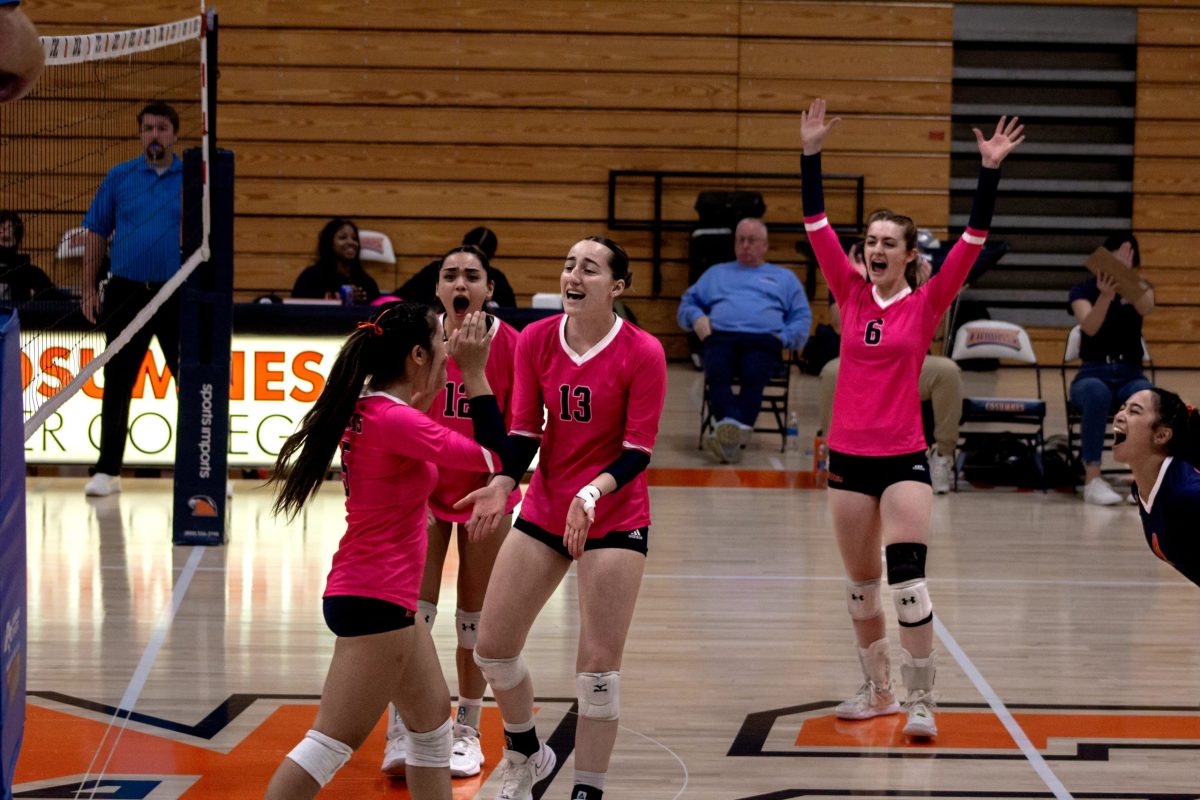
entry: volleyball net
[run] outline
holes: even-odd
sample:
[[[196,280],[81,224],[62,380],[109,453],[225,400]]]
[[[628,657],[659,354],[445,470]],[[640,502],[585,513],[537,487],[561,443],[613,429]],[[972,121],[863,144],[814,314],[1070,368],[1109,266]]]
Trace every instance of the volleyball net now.
[[[207,91],[208,31],[202,15],[158,25],[131,30],[42,38],[46,67],[34,90],[23,100],[0,107],[0,305],[16,309],[22,326],[22,402],[27,440],[48,424],[58,439],[83,436],[96,441],[96,426],[73,432],[58,409],[81,390],[94,397],[102,391],[95,376],[208,257],[210,221],[208,117],[214,110],[215,93]],[[147,283],[163,284],[138,313],[122,309],[115,291],[106,298],[106,317],[133,316],[127,327],[105,346],[104,322],[97,310],[85,308],[89,295],[103,293],[110,258],[129,264],[154,264],[160,270],[164,257],[183,265],[164,282],[148,272]],[[173,160],[164,158],[164,148],[178,156],[197,150],[201,180],[191,182],[180,198],[146,196],[143,202],[123,205],[115,217],[98,193],[110,198],[154,183],[137,177],[135,168],[155,169],[160,179]],[[141,115],[149,108],[145,121],[178,114],[174,143],[146,131]],[[181,238],[179,225],[162,221],[162,208],[178,202],[181,220],[189,220],[199,234]],[[111,254],[106,241],[113,233]]]

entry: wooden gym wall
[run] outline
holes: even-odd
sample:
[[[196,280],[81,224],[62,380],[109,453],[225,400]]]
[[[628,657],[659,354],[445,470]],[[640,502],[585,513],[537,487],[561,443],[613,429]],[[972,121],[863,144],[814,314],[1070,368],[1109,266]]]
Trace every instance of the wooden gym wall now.
[[[754,0],[490,0],[304,0],[238,0],[221,5],[220,139],[237,157],[236,281],[241,300],[268,290],[285,291],[314,254],[318,230],[328,217],[341,214],[390,235],[400,261],[395,268],[370,265],[382,289],[393,288],[479,223],[495,229],[501,242],[496,260],[523,299],[537,291],[557,291],[561,259],[576,238],[605,230],[608,169],[797,172],[799,110],[819,95],[844,119],[826,154],[826,171],[864,173],[867,209],[890,205],[944,235],[948,212],[953,7],[945,3]],[[1167,307],[1147,321],[1147,335],[1160,363],[1199,366],[1195,317],[1200,292],[1189,281],[1200,200],[1200,159],[1193,151],[1200,129],[1195,79],[1200,62],[1200,4],[1141,2],[1135,225],[1144,242],[1146,268]],[[663,293],[650,296],[650,237],[644,232],[615,231],[635,262],[635,284],[626,298],[644,327],[661,337],[672,357],[686,349],[674,319],[678,296],[686,287],[687,235],[675,232],[666,238]],[[109,0],[30,1],[28,11],[47,34],[152,24],[196,13],[195,1],[170,0],[150,6]],[[765,188],[768,220],[799,221],[799,194],[778,184]],[[667,192],[667,216],[692,220],[696,185]],[[793,233],[775,235],[769,258],[801,270]],[[649,216],[650,192],[624,192],[618,210],[624,216]],[[1058,360],[1062,333],[1051,331],[1037,336],[1044,360]],[[824,318],[824,287],[812,306]],[[834,212],[849,206],[833,198]]]

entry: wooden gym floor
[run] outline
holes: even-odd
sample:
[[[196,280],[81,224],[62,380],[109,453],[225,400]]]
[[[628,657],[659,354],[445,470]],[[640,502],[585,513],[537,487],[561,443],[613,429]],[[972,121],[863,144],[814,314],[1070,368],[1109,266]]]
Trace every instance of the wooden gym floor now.
[[[933,744],[906,744],[896,717],[847,724],[832,718],[832,706],[857,688],[859,676],[824,493],[807,488],[809,455],[778,452],[778,438],[758,434],[742,465],[717,467],[695,449],[700,378],[684,366],[672,365],[669,401],[652,473],[654,522],[647,572],[624,661],[621,724],[606,797],[644,800],[824,797],[1200,798],[1200,591],[1153,557],[1144,545],[1134,507],[1096,508],[1069,494],[977,489],[935,498],[930,580],[937,616],[939,739]],[[169,480],[127,480],[121,496],[85,501],[81,479],[35,478],[28,485],[29,577],[28,709],[25,743],[17,771],[16,797],[260,798],[270,773],[310,724],[334,639],[321,620],[320,598],[330,558],[344,527],[340,487],[331,484],[293,526],[271,517],[268,492],[249,481],[237,481],[226,547],[171,548]],[[571,786],[576,586],[572,573],[541,615],[526,651],[539,699],[538,728],[558,749],[562,766],[543,796],[565,798]],[[404,784],[379,775],[383,725],[321,796],[333,798],[407,797]],[[455,781],[455,798],[492,797],[501,743],[498,712],[486,707],[483,738],[489,764],[480,778]],[[436,636],[453,693],[453,555],[447,569]],[[1022,392],[1032,385],[1030,372],[967,374],[968,392]],[[792,391],[807,441],[816,426],[816,379],[796,376]],[[1051,434],[1062,429],[1061,391],[1053,371],[1045,373]],[[1159,381],[1196,399],[1198,373],[1163,372]]]

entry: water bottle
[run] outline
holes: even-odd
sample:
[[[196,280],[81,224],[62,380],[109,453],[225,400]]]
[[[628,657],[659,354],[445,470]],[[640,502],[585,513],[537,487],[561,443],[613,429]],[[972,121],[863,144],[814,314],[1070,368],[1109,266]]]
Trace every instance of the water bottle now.
[[[798,414],[793,410],[788,417],[786,431],[786,450],[795,452],[798,448]]]

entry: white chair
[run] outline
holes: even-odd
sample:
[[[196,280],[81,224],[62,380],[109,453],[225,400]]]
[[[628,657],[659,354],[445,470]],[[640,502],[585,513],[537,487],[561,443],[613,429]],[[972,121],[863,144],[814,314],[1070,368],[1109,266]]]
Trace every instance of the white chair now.
[[[82,258],[85,253],[86,228],[76,227],[66,231],[62,236],[56,254],[56,259]]]
[[[1000,436],[1010,436],[1032,444],[1037,461],[1036,485],[1045,490],[1044,476],[1040,470],[1044,451],[1044,422],[1047,404],[1043,398],[1037,357],[1027,332],[1021,326],[1007,322],[991,320],[975,320],[963,324],[956,333],[951,358],[957,362],[975,359],[995,359],[1033,365],[1037,392],[1035,397],[964,397],[960,431],[960,449],[967,450],[969,441]],[[958,469],[955,471],[955,486],[957,490]],[[997,431],[998,425],[1005,427]]]
[[[369,230],[359,230],[360,256],[361,261],[368,261],[395,264],[396,258],[390,238],[385,233]]]

